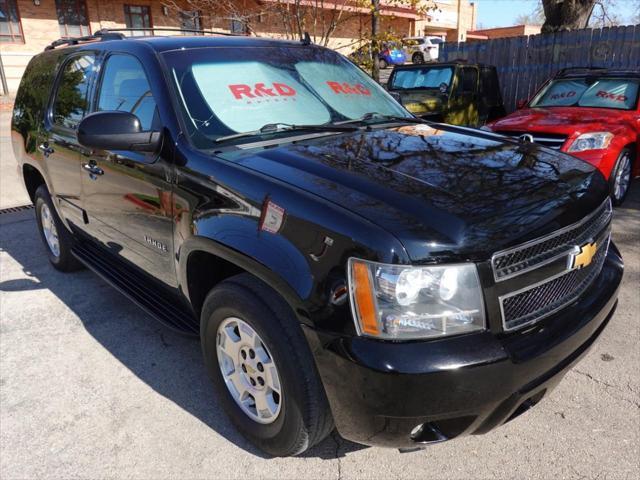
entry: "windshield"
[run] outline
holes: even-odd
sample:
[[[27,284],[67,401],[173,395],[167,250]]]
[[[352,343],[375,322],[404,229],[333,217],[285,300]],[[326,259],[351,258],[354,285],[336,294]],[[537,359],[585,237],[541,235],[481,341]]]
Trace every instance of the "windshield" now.
[[[450,67],[426,67],[422,68],[415,68],[403,70],[397,70],[394,75],[390,88],[394,90],[425,89],[440,89],[442,84],[449,86],[453,75],[453,69]]]
[[[626,78],[599,78],[586,77],[580,78],[552,80],[534,99],[529,106],[534,107],[589,107],[628,110],[634,109],[637,103],[640,79]]]
[[[210,148],[216,138],[246,132],[251,132],[269,124],[320,125],[360,118],[372,112],[382,115],[412,118],[395,100],[367,75],[335,52],[318,48],[286,46],[282,47],[236,48],[208,48],[192,50],[187,54],[183,51],[172,51],[164,54],[173,78],[177,85],[186,121],[194,144],[200,148]]]

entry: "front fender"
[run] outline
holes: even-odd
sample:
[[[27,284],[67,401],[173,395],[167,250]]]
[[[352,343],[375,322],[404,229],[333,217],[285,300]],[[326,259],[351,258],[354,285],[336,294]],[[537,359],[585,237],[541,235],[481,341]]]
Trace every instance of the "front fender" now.
[[[187,271],[188,259],[191,253],[198,251],[210,253],[254,275],[273,288],[287,301],[301,321],[309,321],[304,300],[311,295],[314,278],[308,264],[301,255],[286,238],[266,232],[256,232],[255,222],[241,217],[217,217],[194,222],[195,235],[189,238],[182,244],[178,253],[178,271],[179,281],[185,295],[192,301],[188,290]],[[255,242],[256,235],[263,238]]]

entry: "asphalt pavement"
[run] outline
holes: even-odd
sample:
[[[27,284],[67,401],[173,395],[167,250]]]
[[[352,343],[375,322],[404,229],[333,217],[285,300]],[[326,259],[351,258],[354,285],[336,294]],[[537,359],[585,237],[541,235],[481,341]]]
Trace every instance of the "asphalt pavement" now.
[[[484,436],[466,437],[409,454],[390,449],[364,447],[345,441],[335,434],[300,458],[265,458],[237,433],[221,411],[205,373],[198,341],[171,333],[90,272],[60,274],[49,265],[37,233],[32,210],[0,214],[0,479],[52,478],[217,478],[329,479],[336,478],[433,478],[640,479],[640,181],[625,206],[615,211],[613,238],[624,255],[626,267],[618,311],[591,351],[541,403],[508,424]],[[27,202],[15,172],[15,161],[8,147],[7,114],[2,114],[0,136],[0,208]]]

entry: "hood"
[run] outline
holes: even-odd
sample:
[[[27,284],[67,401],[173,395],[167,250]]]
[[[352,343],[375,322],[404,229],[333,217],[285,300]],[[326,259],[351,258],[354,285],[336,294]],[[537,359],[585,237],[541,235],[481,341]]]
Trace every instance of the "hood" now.
[[[550,108],[527,108],[519,110],[489,125],[493,130],[500,131],[504,130],[555,133],[570,135],[575,132],[594,131],[617,129],[623,123],[627,122],[628,112],[619,110],[600,108],[568,107],[554,107]]]
[[[329,136],[314,140],[227,155],[230,159],[324,198],[353,212],[393,234],[403,243],[412,262],[427,262],[439,259],[457,259],[486,260],[493,252],[547,233],[579,220],[594,209],[607,197],[606,181],[592,166],[576,158],[530,144],[520,144],[475,130],[444,126],[433,127],[423,124]]]

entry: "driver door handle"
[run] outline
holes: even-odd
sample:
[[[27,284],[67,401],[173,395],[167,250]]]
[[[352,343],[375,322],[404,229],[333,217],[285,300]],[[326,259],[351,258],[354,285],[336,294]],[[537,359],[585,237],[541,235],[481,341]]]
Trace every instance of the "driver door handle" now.
[[[84,163],[82,166],[84,170],[91,174],[92,175],[103,175],[104,173],[103,169],[94,164],[88,163]]]

